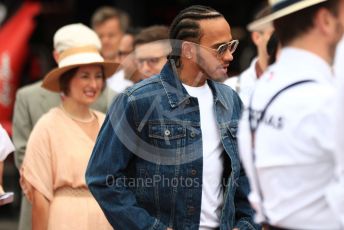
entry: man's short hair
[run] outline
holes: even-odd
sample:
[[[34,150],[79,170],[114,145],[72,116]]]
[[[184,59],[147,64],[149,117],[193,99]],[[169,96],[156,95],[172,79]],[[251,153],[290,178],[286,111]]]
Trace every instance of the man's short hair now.
[[[120,23],[121,29],[125,33],[130,25],[130,18],[128,14],[124,11],[120,9],[111,7],[109,6],[104,6],[97,9],[92,16],[91,23],[92,28],[94,28],[99,25],[110,19],[114,18],[118,19]]]
[[[325,8],[329,10],[332,14],[337,15],[338,13],[338,8],[339,0],[329,0],[309,7],[278,19],[273,22],[274,24],[276,34],[281,43],[282,46],[286,46],[291,42],[297,37],[308,32],[312,28],[314,24],[314,17],[320,8]]]
[[[170,26],[169,36],[171,44],[172,49],[171,53],[166,57],[170,60],[174,60],[176,67],[180,67],[181,65],[180,59],[181,55],[181,49],[182,41],[189,41],[199,43],[201,38],[202,33],[199,22],[202,20],[206,20],[220,18],[224,16],[214,9],[210,7],[201,5],[193,5],[189,7],[179,12],[179,13],[174,19]]]
[[[167,26],[159,25],[155,25],[143,29],[135,36],[134,45],[135,46],[144,44],[161,40],[165,40],[169,38],[168,33],[169,33],[169,29]]]

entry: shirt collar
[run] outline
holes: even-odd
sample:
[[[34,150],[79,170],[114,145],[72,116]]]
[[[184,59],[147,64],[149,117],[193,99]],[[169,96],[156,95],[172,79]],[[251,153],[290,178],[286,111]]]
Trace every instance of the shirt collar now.
[[[290,47],[286,47],[281,50],[280,56],[278,60],[279,66],[284,66],[289,69],[288,73],[292,72],[291,77],[295,76],[296,78],[300,78],[304,79],[306,75],[308,79],[313,79],[319,82],[326,82],[330,83],[334,80],[333,76],[333,72],[331,66],[323,59],[319,56],[309,51],[297,48]]]
[[[187,92],[183,86],[180,80],[173,60],[169,60],[165,65],[162,70],[160,74],[160,78],[170,104],[172,108],[176,107],[178,106],[191,97]],[[207,80],[209,86],[212,91],[214,98],[215,102],[219,101],[227,110],[229,108],[224,98],[225,98],[223,94],[218,88],[217,84],[211,80]]]

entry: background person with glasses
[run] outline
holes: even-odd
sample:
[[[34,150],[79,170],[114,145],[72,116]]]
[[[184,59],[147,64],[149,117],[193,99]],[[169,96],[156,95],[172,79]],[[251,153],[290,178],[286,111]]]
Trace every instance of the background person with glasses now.
[[[135,51],[134,51],[136,63],[138,70],[141,74],[142,79],[152,76],[159,73],[163,67],[167,60],[166,58],[169,53],[171,49],[168,39],[168,27],[164,26],[156,25],[155,26],[151,26],[144,29],[136,36],[134,41]]]
[[[129,28],[127,32],[123,36],[120,41],[117,52],[116,59],[116,63],[120,64],[118,69],[116,73],[115,73],[113,77],[107,79],[107,85],[114,91],[118,93],[122,92],[127,88],[131,86],[135,83],[141,80],[139,73],[138,73],[134,56],[134,39],[140,30],[132,28]]]

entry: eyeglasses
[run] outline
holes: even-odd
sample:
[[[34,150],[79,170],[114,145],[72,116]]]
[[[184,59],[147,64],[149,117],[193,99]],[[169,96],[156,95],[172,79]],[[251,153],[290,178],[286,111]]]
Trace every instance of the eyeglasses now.
[[[162,58],[166,58],[165,54],[164,56],[154,57],[142,58],[138,58],[137,57],[136,62],[138,66],[143,66],[145,62],[146,62],[148,66],[153,67],[151,66],[156,66],[160,61]]]
[[[216,51],[218,57],[223,57],[228,49],[231,54],[233,54],[235,52],[239,44],[239,41],[237,40],[233,40],[227,43],[221,44],[217,49],[200,45],[201,44],[196,44],[199,46],[208,49],[212,49],[210,50]]]
[[[123,58],[121,57],[125,57],[132,53],[132,51],[122,51],[120,49],[117,53],[118,57]]]

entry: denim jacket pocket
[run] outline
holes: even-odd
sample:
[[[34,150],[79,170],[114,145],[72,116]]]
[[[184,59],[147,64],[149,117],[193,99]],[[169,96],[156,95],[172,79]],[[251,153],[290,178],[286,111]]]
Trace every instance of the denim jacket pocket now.
[[[224,126],[222,130],[223,134],[224,146],[227,153],[228,153],[231,160],[232,172],[234,171],[233,167],[235,167],[237,166],[233,163],[236,162],[238,159],[238,152],[237,137],[238,125],[238,121],[236,120],[234,120]]]
[[[183,125],[176,122],[153,121],[152,121],[149,121],[149,137],[151,138],[155,138],[168,141],[168,140],[172,140],[180,138],[186,137],[186,127]]]

